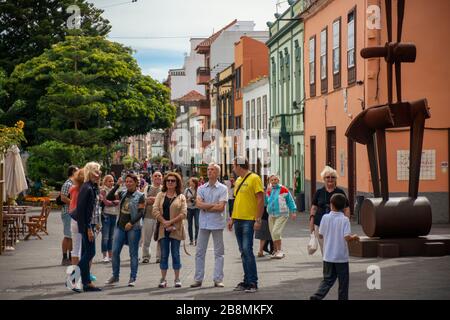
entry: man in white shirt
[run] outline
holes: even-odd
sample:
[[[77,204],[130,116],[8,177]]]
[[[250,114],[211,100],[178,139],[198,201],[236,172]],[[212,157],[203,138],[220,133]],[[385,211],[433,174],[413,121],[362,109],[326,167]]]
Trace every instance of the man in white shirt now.
[[[223,281],[224,253],[223,231],[226,226],[226,205],[228,198],[228,194],[227,187],[218,181],[220,174],[220,166],[212,162],[208,167],[207,172],[209,181],[198,188],[196,206],[201,209],[199,217],[199,233],[197,243],[194,283],[190,287],[201,287],[204,276],[205,258],[210,235],[212,234],[214,245],[215,266],[214,269],[214,287],[224,287]]]

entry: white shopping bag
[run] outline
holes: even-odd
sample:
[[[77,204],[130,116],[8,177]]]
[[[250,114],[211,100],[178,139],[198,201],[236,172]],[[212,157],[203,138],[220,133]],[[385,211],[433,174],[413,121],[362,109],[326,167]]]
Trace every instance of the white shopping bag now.
[[[318,248],[318,241],[313,231],[310,236],[310,239],[308,244],[307,247],[309,255],[313,255],[316,251]]]

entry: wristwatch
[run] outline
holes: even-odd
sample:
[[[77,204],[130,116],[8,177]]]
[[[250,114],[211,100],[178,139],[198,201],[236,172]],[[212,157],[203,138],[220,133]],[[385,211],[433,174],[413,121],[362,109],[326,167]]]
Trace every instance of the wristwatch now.
[[[260,223],[261,223],[261,218],[257,218],[256,217],[255,222]]]

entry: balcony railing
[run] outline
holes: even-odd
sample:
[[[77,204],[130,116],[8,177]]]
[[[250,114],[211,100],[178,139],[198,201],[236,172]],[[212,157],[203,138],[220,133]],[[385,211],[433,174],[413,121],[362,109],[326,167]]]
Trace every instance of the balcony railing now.
[[[195,112],[190,116],[210,116],[211,112],[210,107],[210,101],[206,99],[202,100],[200,100],[195,106]]]
[[[199,85],[203,85],[208,84],[208,83],[210,79],[210,69],[207,67],[199,67],[197,70],[197,84]]]

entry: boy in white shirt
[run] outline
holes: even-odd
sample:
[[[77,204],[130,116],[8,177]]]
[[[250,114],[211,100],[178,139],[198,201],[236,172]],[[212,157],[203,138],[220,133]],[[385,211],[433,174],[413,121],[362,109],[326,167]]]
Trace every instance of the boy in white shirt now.
[[[331,212],[323,216],[319,230],[319,237],[324,239],[323,268],[323,272],[324,278],[315,294],[309,300],[322,300],[334,284],[337,278],[339,281],[339,300],[348,300],[349,274],[349,258],[347,242],[360,239],[356,234],[350,235],[350,222],[343,212],[346,202],[345,196],[341,194],[335,194],[330,198]]]

